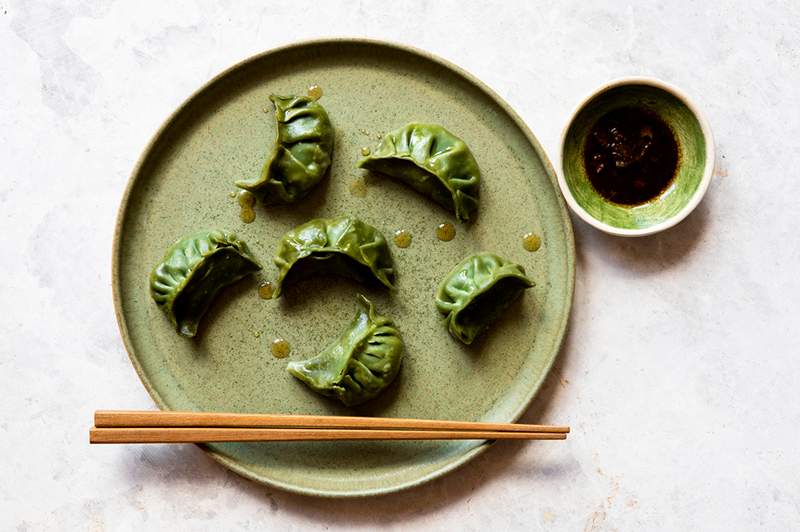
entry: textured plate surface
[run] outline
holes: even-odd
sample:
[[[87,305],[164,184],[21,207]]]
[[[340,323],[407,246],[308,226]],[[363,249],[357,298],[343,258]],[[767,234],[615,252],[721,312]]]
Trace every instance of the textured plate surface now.
[[[159,407],[168,409],[436,418],[509,422],[521,415],[541,383],[558,352],[569,316],[574,279],[573,233],[550,164],[535,138],[510,108],[478,80],[449,64],[420,51],[373,41],[333,40],[304,43],[271,51],[242,62],[215,78],[190,98],[167,120],[148,146],[135,169],[120,210],[114,250],[114,299],[123,338],[137,372]],[[419,484],[461,464],[488,446],[484,441],[455,442],[309,443],[219,444],[205,447],[213,457],[244,476],[292,491],[326,496],[353,496],[384,493]],[[398,272],[398,292],[391,294],[337,278],[310,279],[289,287],[280,300],[261,300],[257,293],[258,280],[276,278],[271,258],[281,234],[312,217],[352,214],[377,227],[391,241],[393,231],[404,228],[414,236],[409,249],[392,248]],[[276,132],[268,95],[302,93],[314,83],[325,91],[321,101],[336,129],[336,146],[330,176],[302,203],[289,207],[257,208],[257,218],[251,225],[240,222],[237,201],[228,195],[236,179],[257,175]],[[473,225],[457,224],[452,214],[394,181],[367,174],[355,168],[362,146],[374,146],[379,135],[412,121],[438,122],[464,139],[473,151],[483,173],[479,217]],[[180,338],[148,295],[148,273],[170,243],[182,235],[206,228],[219,228],[237,232],[266,266],[262,276],[244,281],[223,292],[201,324],[197,338]],[[285,371],[287,361],[310,357],[339,335],[353,315],[359,289],[372,298],[380,312],[396,319],[408,349],[399,378],[382,396],[362,407],[349,409],[313,393]],[[522,264],[537,283],[500,323],[468,348],[449,337],[435,309],[433,297],[439,281],[459,260],[476,251],[492,251]],[[277,337],[286,338],[293,348],[288,360],[271,357],[270,342]],[[434,229],[442,222],[453,222],[458,233],[452,242],[437,241]],[[523,249],[520,238],[529,231],[542,236],[541,250],[531,253]]]

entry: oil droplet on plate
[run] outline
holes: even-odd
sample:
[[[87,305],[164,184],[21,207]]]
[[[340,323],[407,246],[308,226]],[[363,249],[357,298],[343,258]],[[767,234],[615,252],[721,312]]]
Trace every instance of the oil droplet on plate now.
[[[320,86],[315,84],[308,87],[307,96],[313,100],[318,100],[323,96],[323,92]]]
[[[277,338],[272,342],[271,349],[272,355],[277,358],[284,358],[288,356],[290,352],[290,347],[289,343],[285,340],[281,338]]]
[[[399,248],[407,248],[411,245],[412,239],[412,235],[409,231],[403,230],[397,230],[394,234],[394,241],[395,245]]]
[[[360,151],[362,156],[369,156],[371,152],[370,148],[368,147],[362,147]]]
[[[250,191],[246,190],[242,190],[238,192],[238,201],[240,206],[244,208],[247,207],[253,207],[255,204],[255,197]]]
[[[228,194],[229,197],[232,198],[236,198],[237,194],[237,192],[235,191],[230,191]]]
[[[262,112],[269,115],[270,111],[267,107],[263,107],[265,108],[262,108]]]
[[[255,211],[251,208],[243,208],[240,212],[240,220],[247,224],[251,223],[255,220],[256,214],[255,216]]]
[[[357,178],[350,183],[349,188],[351,194],[356,197],[362,198],[367,195],[367,185],[363,179]]]
[[[254,331],[254,333],[253,333],[255,338],[259,338],[261,336],[262,332],[260,331]]]
[[[264,281],[259,285],[258,292],[260,298],[266,300],[272,298],[274,293],[274,286],[272,282],[268,281]]]
[[[241,190],[238,194],[238,202],[241,208],[240,213],[240,217],[241,221],[248,224],[254,222],[256,215],[253,207],[255,204],[255,196],[250,192],[246,190]]]
[[[534,233],[526,233],[523,237],[522,241],[523,247],[526,251],[532,252],[536,251],[540,248],[541,244],[541,238]]]
[[[452,240],[455,236],[456,232],[455,228],[450,222],[445,222],[437,226],[436,233],[437,238],[441,241],[447,242]]]

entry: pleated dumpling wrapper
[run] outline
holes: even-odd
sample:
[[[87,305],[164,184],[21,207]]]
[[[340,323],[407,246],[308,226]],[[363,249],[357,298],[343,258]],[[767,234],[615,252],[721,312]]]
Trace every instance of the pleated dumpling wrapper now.
[[[250,252],[245,242],[241,241],[232,233],[216,230],[200,232],[181,238],[169,247],[160,263],[155,266],[150,275],[150,290],[152,298],[162,309],[180,334],[187,337],[195,336],[200,321],[221,289],[261,269],[261,265]]]
[[[535,285],[526,275],[523,267],[491,253],[478,253],[468,257],[458,264],[442,281],[436,293],[436,306],[439,312],[445,316],[445,321],[451,335],[466,344],[471,344],[477,336],[491,325],[526,289]]]
[[[323,395],[337,398],[347,406],[359,405],[375,397],[388,387],[398,374],[403,356],[403,341],[392,320],[377,313],[373,304],[364,295],[359,295],[357,312],[352,322],[339,338],[326,347],[319,355],[307,360],[288,363],[287,370],[313,390]]]
[[[463,141],[440,125],[433,124],[411,123],[399,129],[386,134],[376,148],[357,162],[359,167],[390,176],[399,180],[454,212],[459,221],[470,221],[474,216],[479,206],[480,169],[471,151]]]
[[[334,131],[326,111],[317,101],[308,97],[300,97],[292,96],[284,97],[273,95],[269,97],[275,107],[275,118],[277,122],[276,140],[258,178],[237,181],[236,185],[255,194],[264,205],[286,204],[295,202],[307,195],[322,179],[330,166],[334,145]]]
[[[274,262],[280,270],[274,297],[281,295],[285,283],[292,278],[322,273],[332,273],[353,278],[360,282],[370,284],[377,281],[391,290],[394,286],[395,273],[393,259],[385,237],[374,227],[358,219],[349,217],[313,219],[287,232],[280,240]]]

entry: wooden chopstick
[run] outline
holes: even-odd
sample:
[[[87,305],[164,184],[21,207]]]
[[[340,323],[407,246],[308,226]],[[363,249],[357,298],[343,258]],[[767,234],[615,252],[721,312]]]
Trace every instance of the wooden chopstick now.
[[[324,429],[392,429],[442,431],[521,432],[526,433],[546,433],[565,434],[570,432],[569,426],[475,422],[440,420],[345,416],[325,416],[192,412],[168,411],[96,411],[95,416],[95,427],[101,428],[289,428]]]
[[[347,441],[370,440],[453,440],[457,439],[480,440],[512,439],[519,440],[566,440],[566,433],[524,432],[513,431],[413,430],[359,429],[265,428],[234,427],[229,428],[213,427],[155,427],[101,428],[93,427],[90,431],[90,443],[95,444],[130,443],[177,443],[287,441]]]

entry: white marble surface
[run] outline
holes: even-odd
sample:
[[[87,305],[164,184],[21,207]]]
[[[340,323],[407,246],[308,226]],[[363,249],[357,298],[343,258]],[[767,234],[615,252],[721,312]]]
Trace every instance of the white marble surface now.
[[[313,529],[390,528],[484,530],[788,530],[800,521],[798,296],[798,156],[800,152],[800,3],[774,1],[767,7],[718,2],[608,3],[511,1],[486,5],[462,2],[169,2],[71,2],[62,4],[22,0],[0,5],[0,454],[0,530]],[[570,335],[550,379],[524,419],[571,424],[574,432],[565,444],[499,444],[466,467],[416,490],[370,500],[342,501],[307,498],[260,486],[227,472],[194,447],[88,447],[87,430],[93,409],[101,407],[149,408],[153,405],[128,362],[114,320],[110,284],[110,251],[115,212],[133,164],[151,134],[174,107],[211,76],[244,57],[286,42],[333,35],[381,38],[420,46],[465,67],[489,84],[521,114],[553,157],[564,120],[583,94],[612,77],[634,74],[654,75],[684,88],[707,113],[718,144],[718,168],[706,200],[681,226],[659,236],[633,241],[604,236],[575,219],[579,271]]]

